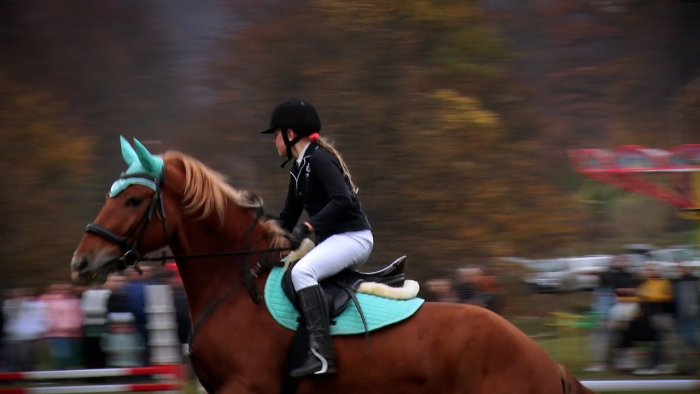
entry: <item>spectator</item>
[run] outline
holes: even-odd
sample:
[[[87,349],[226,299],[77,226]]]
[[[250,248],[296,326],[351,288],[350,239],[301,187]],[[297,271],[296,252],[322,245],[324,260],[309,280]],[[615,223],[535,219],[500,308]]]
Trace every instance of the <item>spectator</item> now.
[[[105,285],[106,288],[110,290],[110,293],[107,304],[107,313],[118,312],[129,312],[128,300],[125,289],[126,277],[120,273],[116,273],[111,275]]]
[[[187,344],[191,330],[191,324],[188,301],[181,278],[177,273],[177,271],[173,271],[169,277],[167,282],[171,286],[173,294],[173,299],[176,312],[176,319],[178,327],[178,336],[179,342],[183,345]]]
[[[22,289],[17,288],[8,290],[7,295],[3,303],[3,314],[5,323],[3,329],[3,336],[4,340],[3,347],[6,363],[6,370],[11,371],[15,371],[19,370],[17,366],[18,362],[18,353],[15,348],[14,331],[16,324],[22,299]]]
[[[700,289],[698,283],[698,277],[692,274],[691,269],[687,262],[681,262],[678,267],[680,273],[680,277],[674,281],[674,292],[676,319],[676,324],[679,335],[685,344],[685,352],[681,352],[680,367],[682,373],[693,373],[696,369],[693,360],[688,351],[692,351],[696,352],[700,351],[700,342],[697,335],[698,323],[698,316],[700,312]]]
[[[108,316],[108,327],[106,332],[101,336],[101,346],[106,355],[106,367],[124,368],[136,367],[145,365],[143,355],[146,351],[145,344],[141,335],[139,334],[134,325],[135,318],[131,313],[126,312],[110,313]]]
[[[35,297],[35,293],[33,289],[26,288],[20,289],[15,293],[15,297],[6,304],[7,309],[5,313],[12,318],[8,323],[6,332],[8,341],[8,350],[14,357],[12,364],[12,370],[17,371],[28,371],[35,370],[38,366],[38,341],[48,329],[46,318],[46,305]]]
[[[617,257],[618,262],[613,264],[607,269],[601,272],[591,271],[590,274],[597,274],[599,278],[598,283],[593,292],[593,299],[592,310],[595,316],[597,324],[591,331],[590,340],[590,346],[593,363],[585,370],[589,372],[599,372],[607,369],[606,364],[610,364],[610,355],[611,331],[608,323],[610,311],[616,301],[616,297],[613,285],[613,277],[618,269],[626,264],[620,261]]]
[[[484,307],[494,312],[499,313],[500,311],[500,297],[503,291],[496,276],[492,274],[488,274],[478,268],[477,286],[478,292],[478,296],[482,301]]]
[[[75,355],[79,348],[83,318],[80,301],[72,292],[72,286],[69,284],[54,284],[49,287],[48,292],[41,297],[46,306],[48,329],[44,337],[47,342],[53,363],[53,367],[57,369],[65,369],[76,365],[71,365],[76,358]]]
[[[635,319],[630,329],[633,340],[648,341],[652,343],[651,364],[650,368],[634,370],[634,374],[648,375],[671,372],[669,365],[665,364],[666,358],[664,351],[664,335],[671,327],[672,321],[668,312],[668,304],[673,301],[673,288],[671,282],[661,276],[657,264],[653,262],[647,262],[641,272],[643,280],[636,291],[641,301],[640,305],[642,310],[642,315]]]
[[[608,338],[612,348],[608,345],[604,346],[605,357],[609,365],[622,369],[631,369],[635,367],[633,345],[628,335],[630,323],[639,312],[639,299],[635,294],[637,280],[629,270],[629,260],[623,256],[619,256],[612,262],[610,271],[605,275],[615,297],[615,303],[608,311],[607,318]]]
[[[458,299],[451,285],[451,281],[447,279],[433,279],[428,281],[427,281],[426,285],[428,292],[430,298],[437,302],[458,302]]]
[[[149,285],[156,284],[153,280],[152,275],[153,271],[153,267],[145,265],[140,267],[144,273],[140,275],[133,269],[126,270],[127,276],[127,280],[123,287],[126,301],[126,311],[131,313],[134,317],[134,325],[142,337],[144,343],[148,344],[149,340],[147,325],[147,320],[145,294],[145,287]],[[144,354],[144,362],[148,364],[149,356],[148,351]]]
[[[90,369],[99,368],[104,368],[105,364],[105,358],[100,346],[101,337],[105,331],[107,311],[107,304],[111,291],[105,288],[97,287],[85,290],[82,295],[81,304],[82,311],[84,315],[83,326],[83,356],[85,367]]]
[[[5,326],[6,322],[6,317],[4,312],[0,312],[0,371],[9,371],[9,353],[6,348]],[[9,292],[5,290],[0,290],[0,306],[4,306],[5,302],[9,295]]]
[[[456,270],[453,288],[457,296],[460,303],[465,303],[482,305],[482,301],[478,298],[479,292],[477,281],[480,273],[478,268],[460,268]]]
[[[166,270],[171,274],[167,277],[167,283],[171,286],[173,294],[173,300],[176,313],[177,333],[179,342],[182,348],[182,353],[188,379],[192,379],[196,376],[192,367],[188,352],[188,343],[190,338],[192,327],[188,301],[181,278],[175,264],[171,263],[165,265]]]

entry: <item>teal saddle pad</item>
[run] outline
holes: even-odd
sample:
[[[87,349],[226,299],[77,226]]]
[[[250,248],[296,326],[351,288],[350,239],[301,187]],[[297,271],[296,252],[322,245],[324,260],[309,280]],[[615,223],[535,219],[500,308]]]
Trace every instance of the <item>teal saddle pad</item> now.
[[[367,323],[367,329],[371,331],[405,320],[414,314],[425,301],[419,297],[407,300],[396,300],[367,294],[357,293],[356,295]],[[291,330],[296,330],[298,326],[298,320],[299,314],[282,290],[281,284],[284,273],[284,269],[280,267],[274,267],[265,283],[264,296],[267,307],[274,319],[281,325]],[[365,330],[361,317],[354,303],[351,299],[344,311],[334,319],[331,328],[331,335],[346,335],[363,334]]]

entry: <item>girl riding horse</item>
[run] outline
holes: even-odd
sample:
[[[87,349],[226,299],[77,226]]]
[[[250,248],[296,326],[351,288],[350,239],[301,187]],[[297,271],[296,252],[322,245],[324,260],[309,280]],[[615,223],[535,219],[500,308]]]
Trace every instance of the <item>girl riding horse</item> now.
[[[289,372],[291,377],[301,377],[313,374],[334,374],[336,369],[335,357],[329,327],[328,304],[318,282],[348,268],[355,268],[365,262],[372,251],[373,237],[368,220],[362,210],[357,195],[357,191],[345,162],[336,149],[320,136],[321,122],[318,113],[310,102],[295,99],[282,102],[273,111],[269,126],[262,134],[274,134],[274,142],[279,155],[288,159],[281,166],[294,158],[285,204],[280,216],[282,227],[291,232],[292,248],[297,248],[304,238],[315,232],[317,246],[293,266],[291,276],[308,334],[310,347],[305,363]],[[297,224],[303,209],[309,214],[309,220],[302,224]]]
[[[278,394],[283,386],[286,354],[295,334],[273,318],[258,290],[266,285],[281,250],[291,247],[285,231],[274,221],[261,220],[262,200],[251,193],[233,188],[224,181],[222,176],[194,158],[178,152],[153,155],[135,140],[135,149],[122,140],[123,156],[129,168],[113,185],[98,216],[88,227],[73,256],[70,269],[74,280],[83,283],[104,283],[110,274],[149,259],[145,254],[169,246],[174,256],[163,257],[176,260],[186,293],[193,324],[190,358],[199,380],[210,394]],[[429,393],[434,394],[588,394],[592,393],[526,335],[500,316],[477,306],[442,303],[424,303],[410,318],[371,333],[371,346],[367,347],[362,335],[345,335],[333,337],[337,363],[343,366],[334,374],[301,381],[296,392],[300,394],[334,393],[341,394]],[[323,235],[320,225],[316,232]]]

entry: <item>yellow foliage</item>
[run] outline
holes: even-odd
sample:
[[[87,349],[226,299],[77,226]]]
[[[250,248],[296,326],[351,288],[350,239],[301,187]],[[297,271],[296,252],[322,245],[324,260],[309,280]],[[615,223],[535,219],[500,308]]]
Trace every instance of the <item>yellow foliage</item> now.
[[[435,91],[432,95],[432,98],[437,100],[442,109],[439,114],[439,120],[443,122],[442,126],[456,129],[466,127],[477,125],[496,129],[500,124],[498,115],[483,108],[480,101],[472,97],[464,96],[453,90],[444,89]]]
[[[221,68],[233,69],[251,86],[276,87],[259,91],[259,102],[274,102],[282,95],[298,94],[299,85],[304,87],[306,97],[321,108],[325,132],[336,138],[362,193],[363,205],[383,247],[376,252],[378,261],[387,260],[400,251],[418,259],[435,256],[449,264],[449,256],[462,256],[467,262],[505,254],[530,255],[568,244],[576,230],[576,212],[568,208],[567,195],[553,188],[540,160],[539,142],[512,138],[520,131],[533,132],[532,113],[513,103],[507,107],[494,105],[493,97],[512,94],[500,71],[499,38],[490,29],[474,1],[316,0],[313,8],[275,19],[272,24],[247,30],[233,44],[254,49],[243,52],[236,46],[230,52],[240,54],[237,66]],[[286,62],[271,61],[270,53]],[[415,241],[415,234],[421,234],[419,243]]]
[[[4,223],[0,228],[0,251],[8,264],[0,265],[0,275],[7,278],[10,273],[31,280],[47,281],[47,277],[69,279],[65,272],[75,240],[75,230],[83,225],[76,222],[79,207],[70,203],[71,197],[79,195],[88,175],[92,172],[90,164],[94,138],[88,136],[68,117],[62,105],[45,93],[37,93],[18,85],[0,71],[0,185],[0,214]]]

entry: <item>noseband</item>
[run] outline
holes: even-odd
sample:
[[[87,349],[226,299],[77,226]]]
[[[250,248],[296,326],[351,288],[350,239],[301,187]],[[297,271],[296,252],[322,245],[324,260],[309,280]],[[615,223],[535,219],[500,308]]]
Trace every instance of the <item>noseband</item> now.
[[[131,267],[142,273],[138,266],[138,262],[143,261],[143,256],[140,255],[137,249],[148,225],[152,220],[154,212],[162,218],[164,233],[168,239],[167,221],[162,194],[161,188],[165,175],[165,167],[163,167],[163,171],[160,177],[156,179],[147,174],[124,174],[118,179],[142,179],[155,184],[155,191],[148,207],[144,212],[138,222],[132,227],[127,232],[124,236],[120,236],[105,228],[94,223],[89,223],[86,227],[85,232],[97,235],[110,242],[118,246],[123,254],[117,261],[121,270]],[[130,238],[134,238],[133,242],[129,243]]]

